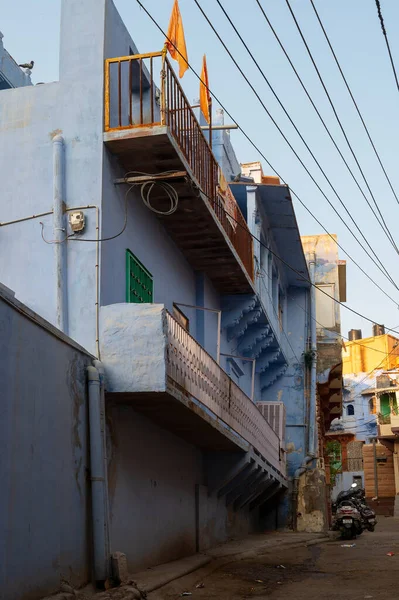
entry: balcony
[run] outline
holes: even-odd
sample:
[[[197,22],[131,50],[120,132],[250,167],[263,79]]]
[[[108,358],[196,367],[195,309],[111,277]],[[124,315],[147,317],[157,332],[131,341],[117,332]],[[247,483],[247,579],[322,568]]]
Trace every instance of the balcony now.
[[[386,415],[378,414],[378,437],[385,439],[393,439],[399,436],[399,415],[391,414]]]
[[[284,444],[282,433],[277,434],[255,405],[229,377],[219,365],[165,309],[161,304],[119,304],[101,307],[101,355],[106,369],[107,387],[107,397],[113,401],[127,403],[164,427],[197,446],[213,451],[254,451],[277,476],[282,478],[285,471]],[[274,408],[274,419],[281,429],[285,417],[276,413],[279,409],[276,404]]]
[[[142,173],[170,182],[179,194],[179,203],[176,212],[167,216],[158,215],[169,234],[194,268],[206,272],[220,293],[253,293],[253,249],[252,238],[244,218],[229,188],[222,192],[219,186],[219,167],[193,111],[165,54],[154,53],[108,59],[105,64],[105,124],[104,142],[109,151],[117,156],[126,174]],[[170,208],[169,201],[161,190],[155,196],[155,188],[151,203],[160,211]],[[158,87],[153,79],[158,74]]]

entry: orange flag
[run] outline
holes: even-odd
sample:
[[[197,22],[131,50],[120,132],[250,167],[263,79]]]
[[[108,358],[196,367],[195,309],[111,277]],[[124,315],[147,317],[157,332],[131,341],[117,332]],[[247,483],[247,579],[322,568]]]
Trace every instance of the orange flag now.
[[[179,9],[178,0],[175,0],[171,15],[165,44],[172,58],[178,62],[179,66],[179,76],[181,79],[188,68],[188,59],[181,13]]]
[[[207,122],[210,123],[210,112],[211,96],[209,90],[208,72],[207,69],[206,56],[204,55],[201,75],[200,88],[200,107],[203,114]]]

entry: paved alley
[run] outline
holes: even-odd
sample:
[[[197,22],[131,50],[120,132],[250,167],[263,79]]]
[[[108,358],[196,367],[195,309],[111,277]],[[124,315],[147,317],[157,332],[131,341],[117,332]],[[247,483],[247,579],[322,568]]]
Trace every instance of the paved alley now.
[[[297,600],[350,600],[390,600],[398,597],[397,575],[399,566],[399,520],[381,517],[375,533],[365,533],[353,542],[333,541],[319,545],[293,547],[270,550],[254,559],[237,561],[227,564],[200,580],[195,578],[194,574],[150,595],[149,600],[156,600],[177,598],[184,592],[190,592],[193,600],[229,599],[236,600],[269,598],[275,600],[291,598]],[[342,547],[344,544],[353,544],[353,547]],[[394,552],[394,556],[388,557],[387,552]]]

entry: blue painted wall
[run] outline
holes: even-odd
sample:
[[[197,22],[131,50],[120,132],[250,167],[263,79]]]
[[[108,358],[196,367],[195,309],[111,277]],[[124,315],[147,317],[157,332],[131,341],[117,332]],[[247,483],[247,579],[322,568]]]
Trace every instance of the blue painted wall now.
[[[8,150],[0,156],[0,177],[3,183],[0,201],[0,219],[3,222],[52,210],[52,138],[59,132],[65,137],[65,200],[68,207],[87,205],[101,206],[102,141],[103,48],[105,0],[92,0],[82,3],[77,0],[62,2],[60,82],[0,91],[0,126],[3,144]],[[53,240],[52,217],[44,217],[0,228],[0,251],[10,257],[0,265],[0,281],[14,290],[20,299],[51,322],[55,323],[55,273],[54,246],[43,241],[39,221],[44,222],[44,235],[47,240]],[[95,352],[95,244],[70,242],[68,246],[68,272],[69,334],[91,351]],[[92,240],[95,236],[95,215],[93,209],[86,211],[88,225],[84,237]]]
[[[366,373],[348,374],[344,376],[343,403],[342,417],[333,421],[330,428],[335,431],[340,430],[355,434],[357,440],[369,443],[378,435],[377,415],[370,412],[369,401],[373,394],[365,395],[361,395],[367,388],[372,389],[375,387],[376,377],[382,373],[382,370],[378,370],[371,373]],[[348,405],[354,406],[354,416],[348,414]],[[379,411],[379,401],[377,398],[377,414]]]
[[[103,58],[128,54],[130,48],[135,52],[135,45],[111,0],[89,0],[83,4],[77,0],[62,3],[60,82],[0,92],[0,125],[8,152],[0,157],[0,177],[4,183],[0,200],[0,220],[4,222],[52,210],[52,138],[60,132],[65,140],[65,200],[68,207],[92,205],[100,209],[100,237],[112,236],[123,228],[126,188],[114,186],[113,180],[124,173],[103,144]],[[164,304],[172,312],[173,302],[196,305],[199,296],[198,277],[154,215],[145,208],[137,193],[132,190],[128,200],[128,220],[125,232],[114,240],[102,243],[100,257],[100,305],[124,302],[126,297],[125,253],[128,247],[154,276],[154,300]],[[17,296],[50,321],[55,323],[55,277],[54,246],[42,240],[39,219],[35,219],[1,228],[0,249],[10,257],[0,265],[0,280],[15,291]],[[67,241],[68,334],[95,353],[95,283],[96,265],[95,244],[91,242]],[[204,346],[212,356],[216,357],[216,315],[184,308],[190,322],[191,333],[196,336],[198,319]],[[216,150],[226,170],[226,177],[240,169],[228,134],[221,132],[217,138]],[[220,309],[222,301],[209,281],[204,280],[203,306]],[[95,239],[95,209],[85,209],[87,227],[80,239]],[[251,362],[239,361],[243,373],[238,382],[249,395],[251,386]],[[225,328],[221,337],[221,349],[225,354],[237,353],[237,339],[228,340]],[[45,240],[51,241],[53,236],[51,215],[41,218]],[[231,373],[231,362],[225,357],[220,363]],[[260,384],[257,376],[257,389],[259,398]],[[21,161],[27,166],[20,170]]]
[[[86,396],[86,368],[93,360],[87,353],[17,301],[7,301],[0,289],[0,379],[1,401],[0,438],[0,582],[1,596],[4,600],[37,599],[58,591],[62,577],[78,588],[90,581],[91,538],[90,533],[90,487],[87,473],[90,465],[88,447],[88,408]]]
[[[29,69],[21,69],[16,62],[7,51],[4,46],[3,34],[0,30],[0,90],[27,86],[32,85],[30,76],[31,72]]]
[[[289,347],[289,366],[283,377],[267,389],[262,399],[270,401],[283,401],[286,407],[286,436],[287,472],[289,476],[293,476],[296,470],[301,464],[307,453],[307,443],[308,431],[306,426],[308,411],[305,392],[305,374],[302,355],[306,347],[308,318],[309,296],[309,290],[301,288],[289,287],[287,293],[287,336],[292,347]]]

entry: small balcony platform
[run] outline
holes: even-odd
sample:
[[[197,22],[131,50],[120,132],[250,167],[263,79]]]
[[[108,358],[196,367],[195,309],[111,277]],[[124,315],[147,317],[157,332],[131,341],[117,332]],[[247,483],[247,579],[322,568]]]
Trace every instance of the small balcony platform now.
[[[127,403],[165,428],[191,443],[208,451],[254,452],[279,480],[285,481],[285,467],[284,442],[260,412],[256,405],[228,376],[216,362],[165,309],[161,304],[117,304],[101,308],[101,355],[106,370],[107,392],[107,401]]]

